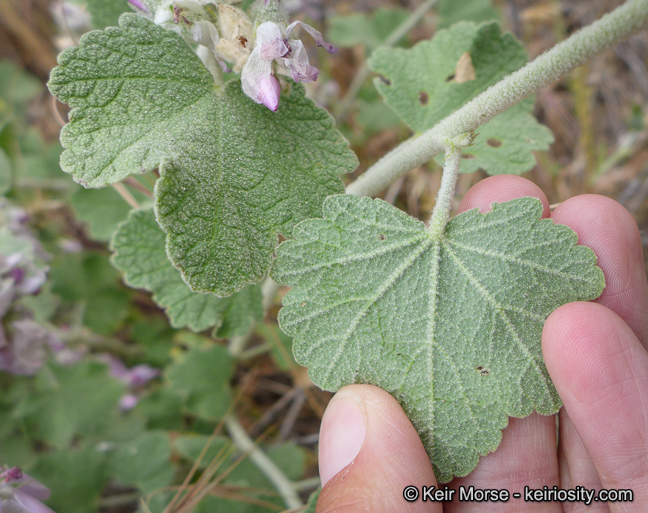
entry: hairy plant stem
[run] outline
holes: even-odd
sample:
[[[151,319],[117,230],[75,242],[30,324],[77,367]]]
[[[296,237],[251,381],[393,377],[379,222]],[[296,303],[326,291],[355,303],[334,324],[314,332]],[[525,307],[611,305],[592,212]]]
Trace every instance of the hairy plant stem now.
[[[444,159],[442,180],[437,197],[436,203],[428,227],[428,233],[438,239],[442,236],[450,216],[451,202],[454,195],[459,172],[462,150],[462,146],[456,145],[452,145],[448,150]]]
[[[257,467],[268,479],[273,485],[282,498],[289,509],[294,509],[302,507],[303,505],[295,489],[293,481],[292,483],[277,466],[255,443],[248,435],[245,430],[239,422],[232,414],[228,414],[224,420],[225,426],[234,444],[239,450],[248,454],[250,459]]]
[[[445,149],[444,141],[472,132],[498,114],[538,91],[542,87],[556,81],[562,76],[636,31],[648,22],[648,0],[629,0],[625,4],[583,29],[488,89],[458,110],[422,134],[416,135],[403,143],[382,158],[355,181],[347,187],[346,193],[362,196],[374,196],[410,170],[427,162]]]
[[[336,113],[336,121],[339,123],[345,120],[356,96],[360,90],[370,73],[367,61],[365,61],[362,66],[355,75],[345,95],[340,103]],[[407,34],[420,20],[439,0],[426,0],[400,25],[390,34],[380,47],[391,47]]]

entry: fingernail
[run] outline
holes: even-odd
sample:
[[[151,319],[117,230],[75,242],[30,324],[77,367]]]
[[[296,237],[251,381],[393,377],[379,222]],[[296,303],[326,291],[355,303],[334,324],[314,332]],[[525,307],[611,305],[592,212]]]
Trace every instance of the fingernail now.
[[[319,468],[322,487],[333,477],[352,462],[358,455],[366,435],[366,424],[363,403],[359,396],[347,390],[342,390],[335,395],[328,405],[322,420],[319,444]]]

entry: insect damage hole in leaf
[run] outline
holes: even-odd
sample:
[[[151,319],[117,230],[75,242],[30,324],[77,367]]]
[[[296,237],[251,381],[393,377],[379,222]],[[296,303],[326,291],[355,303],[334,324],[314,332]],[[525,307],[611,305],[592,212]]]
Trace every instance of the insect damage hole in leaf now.
[[[475,69],[473,65],[472,60],[470,53],[466,51],[461,56],[457,62],[457,64],[451,80],[458,84],[462,84],[476,79]]]
[[[401,404],[421,436],[440,483],[469,473],[476,465],[480,456],[496,449],[509,416],[523,417],[535,410],[543,415],[555,413],[561,404],[543,363],[540,342],[544,320],[555,308],[570,301],[595,299],[601,294],[605,281],[591,249],[577,245],[577,235],[570,229],[541,218],[542,204],[535,198],[525,198],[494,205],[489,213],[465,212],[449,222],[442,237],[431,236],[423,224],[385,202],[350,196],[331,196],[323,204],[324,219],[304,221],[295,227],[294,239],[279,245],[271,275],[277,282],[294,287],[285,297],[279,319],[282,330],[295,337],[294,350],[297,362],[308,367],[312,381],[330,392],[352,383],[371,383],[389,391]]]
[[[527,59],[524,49],[512,34],[503,33],[496,23],[479,25],[463,22],[444,30],[439,30],[431,40],[421,42],[409,49],[378,48],[369,60],[370,69],[391,81],[389,88],[380,80],[374,80],[374,84],[390,108],[415,132],[421,133],[431,128],[470,100],[525,64]],[[552,133],[532,116],[533,99],[528,99],[498,115],[482,126],[469,152],[475,157],[462,165],[461,173],[469,173],[483,168],[489,174],[520,174],[531,169],[535,164],[534,151],[546,149],[553,140]],[[496,151],[485,143],[485,139],[495,138],[507,143]],[[422,110],[419,94],[422,90],[428,93],[427,103]],[[441,163],[440,155],[436,160]]]

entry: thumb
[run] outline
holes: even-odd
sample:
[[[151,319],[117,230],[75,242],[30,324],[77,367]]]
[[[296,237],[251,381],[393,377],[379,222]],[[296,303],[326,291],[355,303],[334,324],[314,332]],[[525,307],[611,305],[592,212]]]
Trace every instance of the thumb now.
[[[324,415],[320,431],[319,456],[319,468],[323,488],[317,504],[317,513],[349,513],[370,511],[374,513],[411,512],[442,512],[441,505],[436,509],[430,504],[418,500],[411,502],[404,500],[404,489],[409,486],[416,486],[420,493],[422,486],[437,486],[430,461],[415,430],[397,401],[386,392],[376,387],[367,385],[351,385],[340,390],[330,402]]]

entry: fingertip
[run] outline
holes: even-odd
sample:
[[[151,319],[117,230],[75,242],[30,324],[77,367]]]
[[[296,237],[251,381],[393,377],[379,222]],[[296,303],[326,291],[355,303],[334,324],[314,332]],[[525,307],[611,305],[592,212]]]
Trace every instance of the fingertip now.
[[[648,472],[647,459],[636,456],[644,455],[648,442],[648,355],[631,329],[617,314],[601,304],[577,302],[564,305],[550,315],[543,328],[542,347],[547,369],[570,417],[597,470],[604,487],[633,486],[642,484],[644,493],[648,493],[645,483]]]
[[[579,244],[585,245],[591,248],[597,256],[597,262],[603,271],[606,279],[606,287],[597,302],[609,308],[622,318],[648,347],[648,294],[640,233],[636,222],[630,213],[619,203],[604,196],[590,194],[570,198],[557,207],[551,216],[554,222],[568,226],[578,234]]]
[[[396,400],[385,391],[371,385],[351,385],[340,390],[332,400],[324,416],[320,432],[320,445],[319,449],[320,471],[323,487],[317,506],[317,513],[340,511],[347,513],[370,511],[378,513],[397,511],[431,511],[426,503],[405,501],[403,494],[405,487],[414,485],[418,487],[436,485],[431,463],[413,426]],[[362,430],[356,427],[363,422],[365,430],[364,437],[360,436]],[[360,440],[358,452],[349,446],[357,446]]]
[[[489,211],[493,202],[500,203],[523,197],[534,197],[540,199],[543,205],[543,217],[546,218],[550,216],[550,211],[548,199],[542,190],[532,182],[519,176],[513,175],[497,175],[482,180],[474,186],[466,193],[461,202],[459,208],[459,213],[475,208],[479,208],[482,213]]]
[[[366,407],[362,396],[355,393],[355,387],[346,387],[339,391],[330,401],[323,417],[320,432],[319,455],[319,468],[322,487],[326,485],[328,481],[354,461],[360,451],[366,435],[367,417]]]
[[[602,371],[600,358],[591,358],[592,353],[598,349],[596,341],[599,337],[617,336],[609,332],[611,327],[608,317],[609,310],[601,305],[584,302],[572,302],[557,308],[545,321],[542,336],[542,350],[547,368],[558,391],[571,396],[580,403],[591,393],[591,381],[585,377],[599,375]],[[561,394],[563,401],[567,399]]]

